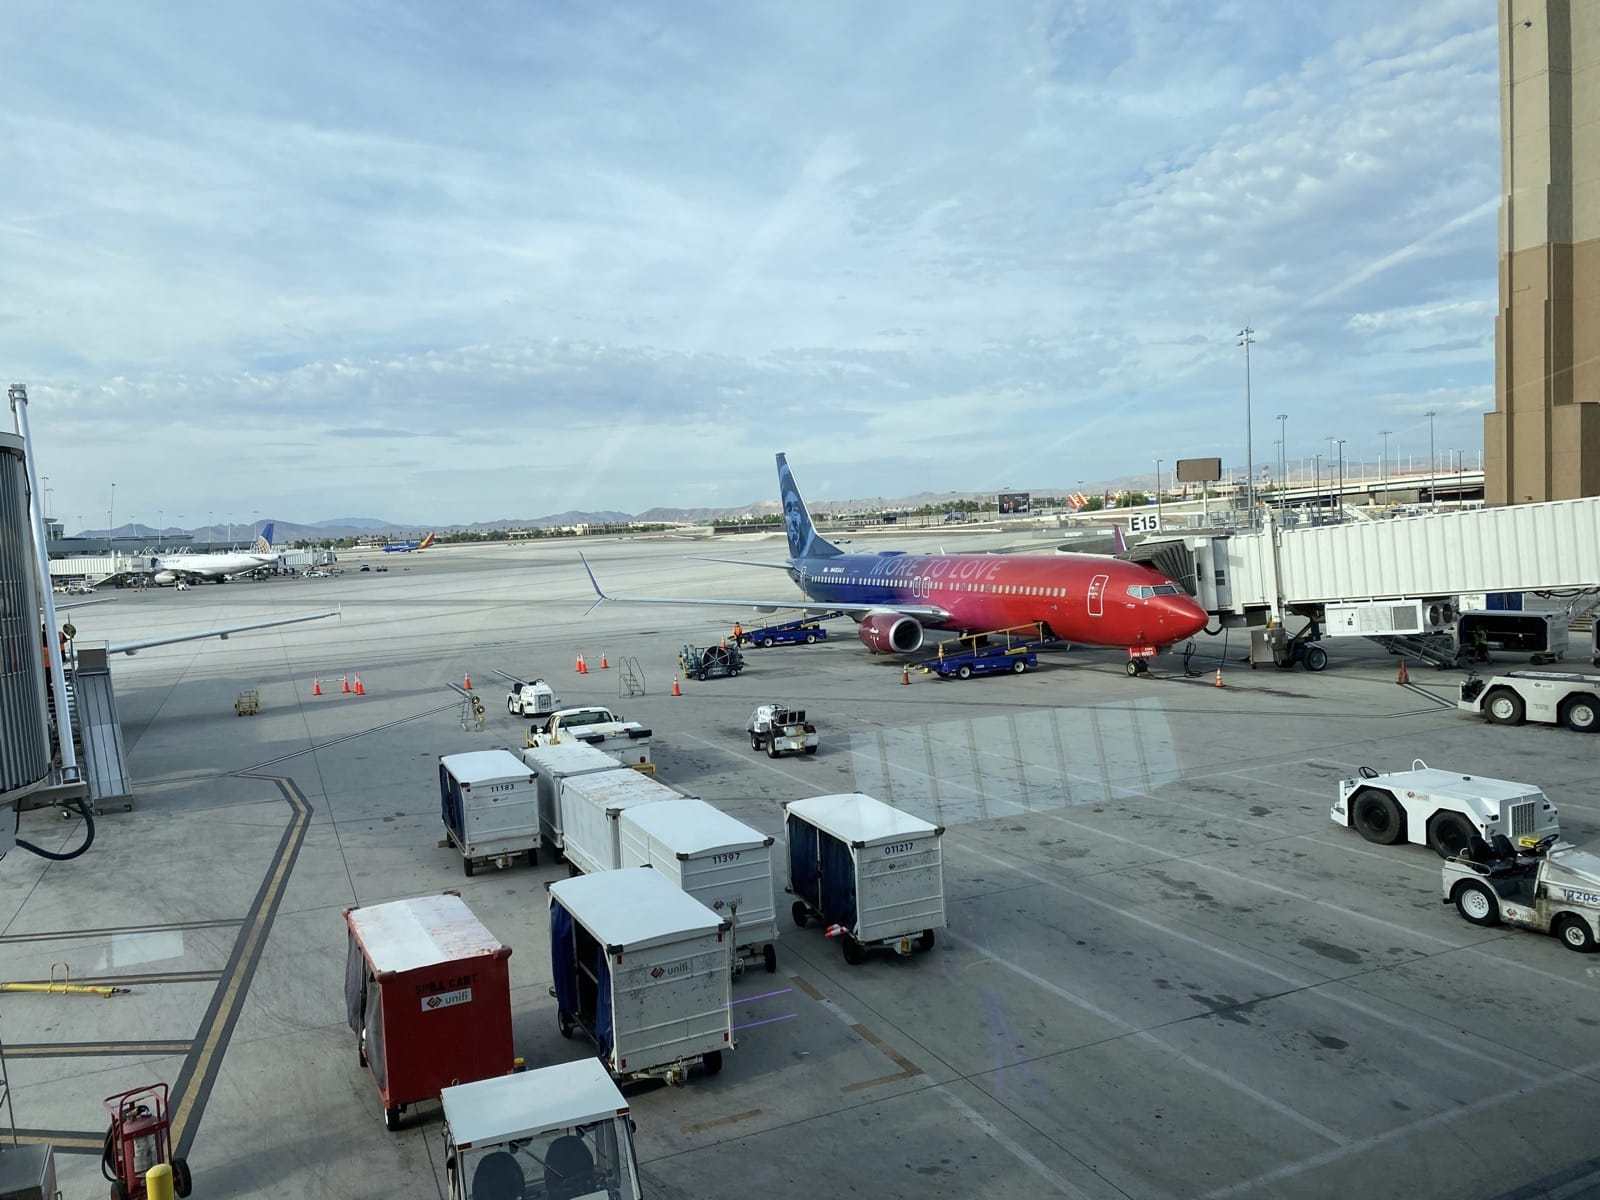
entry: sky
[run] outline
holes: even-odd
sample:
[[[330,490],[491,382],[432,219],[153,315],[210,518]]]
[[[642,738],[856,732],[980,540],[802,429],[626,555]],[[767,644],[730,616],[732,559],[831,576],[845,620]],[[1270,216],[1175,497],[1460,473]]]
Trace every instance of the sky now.
[[[1342,448],[1348,470],[1381,454],[1422,467],[1433,446],[1476,462],[1492,397],[1499,171],[1497,31],[1492,0],[1342,0],[1337,4],[935,0],[685,3],[167,2],[9,0],[1,27],[0,374],[27,385],[39,466],[67,529],[115,523],[375,517],[413,528],[582,510],[740,505],[777,496],[772,454],[785,450],[802,489],[816,499],[1002,489],[1071,490],[1205,456],[1271,466]],[[1247,419],[1243,326],[1253,328]]]

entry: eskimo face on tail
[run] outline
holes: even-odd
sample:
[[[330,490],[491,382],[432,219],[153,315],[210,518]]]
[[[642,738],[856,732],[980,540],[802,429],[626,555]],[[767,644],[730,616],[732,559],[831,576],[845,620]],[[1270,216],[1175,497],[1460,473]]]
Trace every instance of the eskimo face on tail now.
[[[818,535],[812,524],[806,507],[787,465],[785,455],[780,453],[777,457],[780,496],[783,507],[789,554],[791,559],[838,555],[842,552]]]

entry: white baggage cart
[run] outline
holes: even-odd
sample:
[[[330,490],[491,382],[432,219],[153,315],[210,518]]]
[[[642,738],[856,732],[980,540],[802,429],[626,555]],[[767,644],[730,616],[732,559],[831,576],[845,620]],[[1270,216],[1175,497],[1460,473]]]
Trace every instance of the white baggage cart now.
[[[731,937],[735,947],[735,973],[742,972],[746,958],[761,958],[769,974],[776,971],[777,925],[771,866],[772,839],[702,800],[688,797],[628,808],[618,818],[621,867],[651,866],[685,892],[731,922]]]
[[[536,865],[541,838],[535,773],[516,755],[504,749],[440,756],[439,767],[441,817],[447,833],[446,844],[453,844],[462,853],[464,874],[472,876],[477,862],[488,861],[505,868],[517,854],[525,854],[529,865]]]
[[[619,764],[614,757],[591,745],[575,741],[523,749],[520,753],[521,760],[537,773],[539,818],[543,842],[559,852],[564,852],[564,839],[559,798],[562,781],[566,778],[618,769]]]
[[[942,829],[861,793],[819,796],[785,804],[789,867],[788,891],[796,897],[792,910],[795,923],[803,927],[812,915],[829,927],[829,936],[841,936],[845,961],[859,964],[868,946],[882,946],[907,955],[914,946],[931,950],[937,929],[946,927],[942,869]]]
[[[614,870],[621,866],[618,815],[626,809],[639,805],[681,798],[681,793],[631,769],[615,767],[612,771],[568,778],[562,781],[560,800],[565,854],[572,874]]]
[[[560,1032],[568,1038],[580,1029],[595,1042],[601,1061],[618,1080],[649,1076],[681,1084],[697,1062],[708,1075],[721,1070],[724,1051],[733,1048],[728,923],[650,868],[627,868],[550,883],[549,919],[553,986]]]

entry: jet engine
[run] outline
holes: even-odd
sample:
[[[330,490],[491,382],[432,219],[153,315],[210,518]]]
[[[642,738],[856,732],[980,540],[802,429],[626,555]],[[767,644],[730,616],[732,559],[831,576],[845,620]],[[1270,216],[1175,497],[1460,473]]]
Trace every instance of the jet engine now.
[[[861,620],[858,627],[858,639],[873,652],[890,652],[907,653],[916,651],[923,645],[924,631],[920,622],[912,617],[891,611],[869,613]]]

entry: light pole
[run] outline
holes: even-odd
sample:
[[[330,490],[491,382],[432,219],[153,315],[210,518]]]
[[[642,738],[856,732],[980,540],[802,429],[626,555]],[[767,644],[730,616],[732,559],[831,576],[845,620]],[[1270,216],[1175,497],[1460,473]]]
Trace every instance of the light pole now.
[[[1387,465],[1388,457],[1388,438],[1393,431],[1387,429],[1380,431],[1383,441],[1383,449],[1380,467],[1380,475],[1381,487],[1384,493],[1384,501],[1388,503],[1388,493],[1387,489],[1388,469]]]
[[[214,550],[214,525],[213,514],[214,510],[208,510],[207,518],[207,552]]]
[[[43,514],[47,520],[50,515],[50,505],[49,498],[51,490],[49,486],[49,476],[40,476],[40,485],[44,503],[43,506]]]
[[[1342,449],[1346,439],[1335,439],[1338,449],[1338,505],[1342,511],[1344,492],[1343,459]]]
[[[1430,439],[1430,508],[1436,510],[1437,502],[1436,460],[1435,455],[1434,428],[1434,420],[1436,416],[1436,411],[1430,410],[1425,414],[1429,421]]]
[[[1322,456],[1316,453],[1313,457],[1314,469],[1314,524],[1320,524],[1322,504],[1320,490],[1320,465]]]
[[[158,526],[156,538],[156,548],[159,553],[161,543],[164,533],[164,509],[158,508]]]
[[[1162,524],[1162,496],[1161,469],[1164,459],[1158,458],[1154,460],[1155,466],[1155,480],[1158,529]]]
[[[1246,495],[1247,511],[1253,520],[1254,513],[1253,498],[1253,459],[1250,367],[1250,347],[1253,343],[1253,331],[1248,325],[1239,331],[1238,345],[1244,346],[1246,363],[1246,444],[1247,458]]]
[[[111,482],[110,487],[110,500],[108,510],[108,554],[112,552],[114,532],[114,520],[115,482]]]
[[[1275,419],[1280,423],[1280,435],[1278,440],[1279,452],[1279,485],[1281,492],[1280,508],[1286,508],[1287,498],[1281,493],[1287,489],[1286,458],[1286,422],[1289,414],[1283,413],[1278,413]]]

